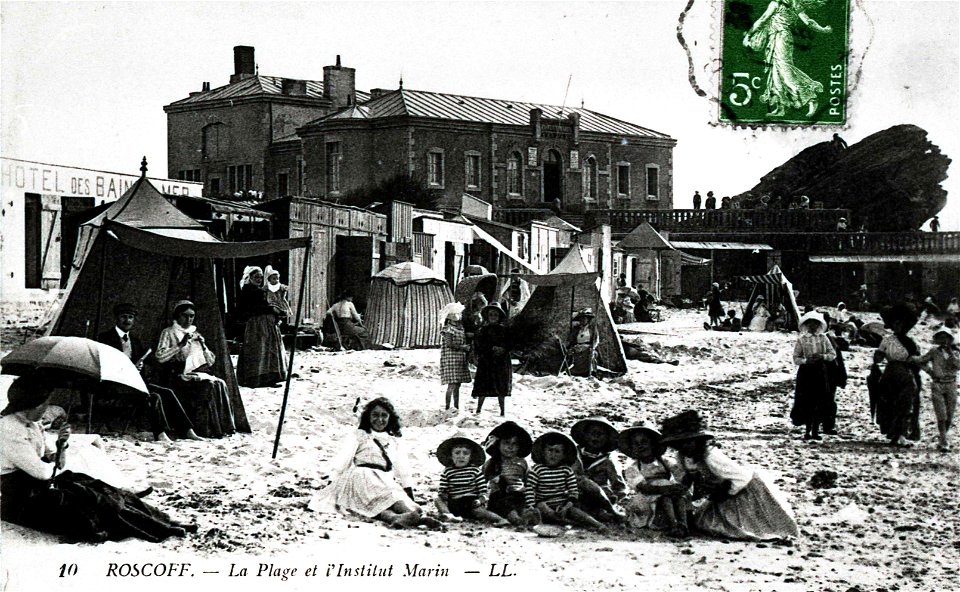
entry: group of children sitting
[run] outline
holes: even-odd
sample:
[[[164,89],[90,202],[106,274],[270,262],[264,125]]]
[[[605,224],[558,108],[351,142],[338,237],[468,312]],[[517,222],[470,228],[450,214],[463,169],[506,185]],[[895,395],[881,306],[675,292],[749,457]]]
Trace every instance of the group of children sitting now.
[[[580,526],[605,531],[611,523],[660,530],[673,537],[684,537],[694,530],[725,537],[749,540],[787,539],[797,536],[797,525],[784,498],[754,471],[729,459],[715,446],[697,411],[688,411],[663,421],[662,431],[642,423],[620,431],[604,418],[594,417],[576,422],[568,435],[554,430],[533,439],[526,429],[509,420],[492,429],[483,446],[461,434],[445,440],[437,449],[437,458],[446,468],[441,476],[436,504],[444,520],[476,519],[502,526],[530,527],[543,523]],[[613,453],[619,450],[634,462],[622,473]],[[529,455],[534,463],[531,468],[526,461]]]

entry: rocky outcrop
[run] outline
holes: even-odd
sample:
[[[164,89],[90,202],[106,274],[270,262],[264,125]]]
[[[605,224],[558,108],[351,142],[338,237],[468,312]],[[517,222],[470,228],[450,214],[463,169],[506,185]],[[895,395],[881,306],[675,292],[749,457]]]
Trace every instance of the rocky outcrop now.
[[[926,131],[914,125],[903,124],[875,133],[845,148],[837,141],[819,143],[804,150],[763,177],[758,185],[738,197],[742,203],[757,202],[764,193],[784,205],[806,194],[812,203],[822,202],[824,208],[843,208],[851,210],[851,229],[858,229],[863,222],[869,231],[900,231],[917,230],[928,219],[940,211],[946,203],[946,191],[939,185],[947,176],[947,168],[951,161],[939,148],[928,140]]]

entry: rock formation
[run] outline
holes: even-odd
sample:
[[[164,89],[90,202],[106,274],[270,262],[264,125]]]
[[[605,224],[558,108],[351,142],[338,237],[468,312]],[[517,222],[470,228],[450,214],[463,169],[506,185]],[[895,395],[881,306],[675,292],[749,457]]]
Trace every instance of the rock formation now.
[[[950,159],[928,140],[926,131],[914,125],[903,124],[875,133],[846,148],[837,140],[820,143],[807,148],[763,177],[753,189],[737,197],[743,204],[756,203],[764,193],[783,206],[805,194],[813,205],[821,201],[824,208],[845,208],[851,211],[851,230],[857,229],[864,223],[868,231],[902,231],[917,230],[928,219],[940,211],[946,203],[946,191],[939,185],[946,177]]]

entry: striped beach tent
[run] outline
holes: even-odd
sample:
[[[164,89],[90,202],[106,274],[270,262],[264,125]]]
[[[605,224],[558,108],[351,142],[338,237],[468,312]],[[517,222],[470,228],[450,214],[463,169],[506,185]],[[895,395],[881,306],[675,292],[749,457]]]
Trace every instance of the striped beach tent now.
[[[800,315],[792,284],[786,277],[778,266],[774,265],[767,274],[742,276],[738,279],[754,284],[742,321],[744,326],[749,325],[753,315],[753,309],[758,296],[763,296],[771,313],[775,312],[782,302],[787,312],[787,329],[794,331],[798,329]]]
[[[373,342],[377,344],[389,343],[396,348],[439,347],[442,321],[439,317],[441,308],[455,299],[444,278],[431,269],[414,262],[404,262],[386,268],[371,279],[366,312],[366,323]]]

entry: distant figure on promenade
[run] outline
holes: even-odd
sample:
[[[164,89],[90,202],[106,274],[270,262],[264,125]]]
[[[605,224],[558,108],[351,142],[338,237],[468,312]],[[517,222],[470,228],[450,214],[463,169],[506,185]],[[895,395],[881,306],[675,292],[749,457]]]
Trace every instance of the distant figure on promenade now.
[[[716,209],[716,199],[712,191],[708,191],[707,196],[705,203],[705,209],[710,210]]]
[[[721,198],[721,203],[720,208],[723,209],[730,209],[731,206],[731,202],[729,196],[725,196]]]
[[[701,208],[702,199],[700,193],[699,195],[699,191],[695,191],[695,193],[693,197],[693,209],[698,210]]]
[[[838,220],[836,228],[837,232],[847,232],[848,228],[847,222],[845,217],[842,217]]]
[[[930,221],[930,230],[933,232],[938,232],[940,228],[940,224],[939,219],[937,215],[935,215]]]

